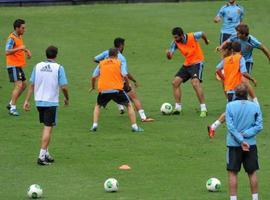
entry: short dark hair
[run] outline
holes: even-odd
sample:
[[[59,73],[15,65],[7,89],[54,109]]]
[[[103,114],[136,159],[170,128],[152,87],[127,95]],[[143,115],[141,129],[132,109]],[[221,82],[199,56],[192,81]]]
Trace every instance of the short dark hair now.
[[[180,27],[176,27],[172,29],[172,35],[176,35],[180,36],[184,34],[184,32],[182,28]]]
[[[248,98],[248,88],[246,84],[242,83],[238,85],[235,89],[235,94],[237,99],[240,100],[247,100]]]
[[[118,53],[118,49],[114,48],[110,48],[109,51],[109,57],[117,57]]]
[[[238,42],[232,42],[231,47],[232,45],[232,50],[235,52],[241,52],[241,44]]]
[[[57,57],[58,49],[58,48],[52,45],[50,46],[46,49],[46,57],[49,59],[53,59]]]
[[[240,33],[241,34],[243,34],[247,36],[249,35],[249,29],[248,25],[244,24],[240,24],[236,27],[236,31]]]
[[[13,24],[14,30],[17,28],[20,28],[22,24],[25,24],[25,20],[21,19],[16,19],[18,20],[15,20]]]
[[[116,38],[115,37],[114,43],[114,47],[118,48],[122,45],[124,45],[125,39],[124,39],[120,37]]]

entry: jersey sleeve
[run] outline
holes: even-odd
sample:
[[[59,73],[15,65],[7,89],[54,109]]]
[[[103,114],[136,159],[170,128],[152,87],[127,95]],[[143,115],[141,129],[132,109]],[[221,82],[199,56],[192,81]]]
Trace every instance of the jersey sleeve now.
[[[233,42],[237,40],[237,35],[235,34],[231,36],[226,40],[229,42]]]
[[[94,70],[92,74],[92,77],[96,77],[100,75],[100,71],[99,64]]]
[[[241,11],[240,16],[240,21],[243,21],[244,15],[244,8],[242,7],[240,7],[240,13]]]
[[[58,81],[60,86],[67,85],[68,83],[66,76],[65,71],[63,66],[60,66],[59,70],[58,74],[59,72]]]
[[[216,67],[217,70],[220,70],[224,68],[224,60],[222,60],[222,62],[221,60],[219,64],[218,62],[218,65]]]
[[[12,49],[15,44],[14,40],[11,38],[10,37],[7,41],[5,49],[6,51]]]
[[[261,46],[261,42],[256,38],[250,35],[250,43],[252,44],[253,48],[259,48]]]
[[[169,48],[169,52],[174,53],[176,51],[177,47],[177,46],[175,42],[176,41],[172,41],[170,47]]]
[[[201,32],[196,32],[194,33],[194,37],[197,41],[198,40],[202,37],[203,32],[199,31]]]
[[[216,16],[220,17],[221,18],[225,17],[224,16],[224,7],[221,7],[219,11],[218,11]]]
[[[126,65],[121,62],[121,72],[122,76],[126,76],[128,73]]]
[[[96,56],[95,55],[95,59],[94,57],[95,61],[99,61],[98,62],[103,60],[108,57],[109,54],[107,49],[106,51],[104,51]]]
[[[246,63],[244,57],[241,57],[240,62],[240,71],[242,74],[247,72]]]
[[[31,74],[29,81],[31,84],[35,84],[35,76],[36,72],[35,74],[36,70],[36,67],[34,67]]]

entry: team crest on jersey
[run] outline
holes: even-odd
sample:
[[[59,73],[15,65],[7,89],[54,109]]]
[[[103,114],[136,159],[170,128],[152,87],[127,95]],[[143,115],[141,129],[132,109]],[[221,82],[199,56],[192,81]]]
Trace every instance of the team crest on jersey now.
[[[241,14],[241,10],[239,8],[237,11],[238,14]]]
[[[40,71],[43,72],[52,72],[52,70],[50,66],[51,65],[46,65],[42,67]]]

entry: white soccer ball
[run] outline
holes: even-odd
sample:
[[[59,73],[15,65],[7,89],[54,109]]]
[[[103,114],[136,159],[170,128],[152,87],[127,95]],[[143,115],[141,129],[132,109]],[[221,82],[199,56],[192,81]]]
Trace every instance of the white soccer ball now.
[[[220,190],[221,188],[221,184],[220,180],[219,180],[216,178],[211,178],[207,180],[206,185],[207,190],[212,192],[216,192]]]
[[[162,114],[166,115],[170,115],[171,114],[173,110],[173,106],[169,103],[163,103],[160,109],[160,110],[162,113]]]
[[[34,199],[42,197],[43,191],[41,187],[37,184],[32,184],[34,185],[31,185],[28,189],[27,193],[28,197]]]
[[[114,178],[110,178],[106,180],[104,184],[104,188],[106,192],[116,192],[118,191],[119,185],[118,181]]]

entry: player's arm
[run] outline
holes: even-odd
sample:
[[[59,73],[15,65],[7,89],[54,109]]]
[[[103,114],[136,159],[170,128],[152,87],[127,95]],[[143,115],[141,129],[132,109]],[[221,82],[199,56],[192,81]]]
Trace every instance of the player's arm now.
[[[107,57],[108,57],[108,49],[107,51],[103,51],[103,52],[94,57],[93,61],[96,63],[98,63],[103,60]]]
[[[23,105],[23,109],[26,111],[30,111],[30,99],[33,93],[34,89],[34,84],[30,84],[29,88],[28,86],[28,91]]]
[[[130,87],[128,75],[124,75],[123,78],[126,83],[127,89],[130,90],[131,88]]]
[[[256,88],[257,84],[257,81],[253,78],[246,72],[241,74],[243,75],[243,76],[249,80],[252,81],[252,82]]]
[[[207,46],[209,44],[209,40],[207,39],[207,35],[203,32],[202,31],[202,36],[201,36]]]
[[[65,105],[69,105],[69,97],[68,86],[67,85],[63,85],[60,87],[64,96],[64,103]]]
[[[262,43],[259,47],[260,50],[265,54],[269,61],[270,63],[270,53],[268,49],[267,49]]]
[[[24,51],[27,51],[26,47],[23,45],[17,48],[13,48],[13,47],[15,44],[14,40],[11,38],[9,38],[6,44],[5,53],[6,55],[10,55],[16,53],[18,51],[22,51],[20,50]]]
[[[138,84],[134,77],[129,73],[127,75],[128,79],[132,81],[134,84],[136,88],[138,86]]]
[[[58,81],[62,92],[64,96],[64,105],[68,105],[69,103],[69,98],[68,85],[67,87],[68,83],[66,76],[65,71],[63,66],[60,66],[59,70],[59,74]]]
[[[222,18],[224,15],[223,6],[218,12],[216,16],[214,18],[214,23],[219,23],[222,19]]]
[[[167,59],[170,59],[168,60],[172,59],[174,53],[177,48],[175,41],[172,41],[172,42],[169,49],[165,51],[167,52],[166,53]]]
[[[255,121],[252,126],[253,127],[251,127],[243,132],[244,139],[245,138],[249,138],[253,137],[259,133],[263,128],[263,125],[262,114],[258,105],[257,111],[254,117]]]
[[[224,68],[224,61],[223,60],[217,65],[216,69],[216,73],[220,79],[224,81],[225,77],[224,79],[224,73],[223,75],[222,71]]]
[[[216,47],[216,51],[218,51],[218,52],[225,48],[226,45],[230,42],[231,42],[229,38],[228,40],[224,41],[220,46]]]
[[[91,89],[89,89],[89,93],[90,92],[94,90],[95,90],[95,85],[96,81],[100,74],[100,71],[99,64],[94,70],[92,74],[91,81]]]

